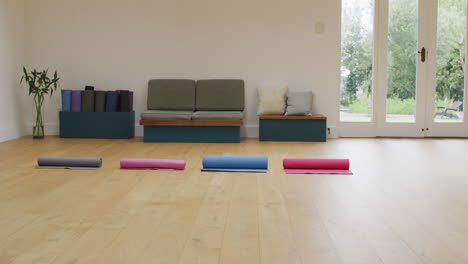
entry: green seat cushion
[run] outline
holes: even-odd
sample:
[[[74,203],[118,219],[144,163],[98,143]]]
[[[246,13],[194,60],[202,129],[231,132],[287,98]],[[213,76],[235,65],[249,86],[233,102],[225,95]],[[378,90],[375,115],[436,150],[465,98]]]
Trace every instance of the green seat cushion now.
[[[190,120],[193,113],[192,111],[178,111],[172,110],[174,111],[166,110],[167,111],[161,110],[157,110],[155,111],[151,111],[145,112],[141,114],[141,119],[144,120]]]
[[[200,80],[197,82],[196,99],[196,110],[201,111],[244,111],[244,80],[229,80],[225,79],[223,80]]]
[[[195,120],[242,120],[243,118],[243,112],[239,111],[197,111],[192,114],[192,119]]]
[[[174,79],[157,79],[149,81],[147,102],[149,110],[184,110],[193,111],[195,108],[195,86],[196,84],[194,80]]]

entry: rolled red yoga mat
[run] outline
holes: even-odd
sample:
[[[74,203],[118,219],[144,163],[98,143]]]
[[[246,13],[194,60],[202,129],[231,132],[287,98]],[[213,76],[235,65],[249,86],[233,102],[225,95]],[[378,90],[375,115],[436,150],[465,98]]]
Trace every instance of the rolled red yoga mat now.
[[[353,174],[349,169],[350,165],[349,159],[283,159],[283,166],[287,174]]]
[[[184,160],[177,160],[157,159],[120,159],[120,169],[151,169],[172,170],[184,170],[186,163]]]

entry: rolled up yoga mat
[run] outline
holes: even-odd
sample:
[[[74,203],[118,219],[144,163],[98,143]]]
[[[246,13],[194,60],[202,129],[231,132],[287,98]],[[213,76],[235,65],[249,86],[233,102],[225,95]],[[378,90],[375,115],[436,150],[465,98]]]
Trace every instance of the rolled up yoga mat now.
[[[88,91],[94,91],[94,86],[85,86],[85,90]]]
[[[106,94],[106,112],[117,112],[118,110],[119,99],[119,95],[118,92],[114,91],[108,91]]]
[[[106,93],[106,92],[107,91],[95,91],[95,112],[105,112]]]
[[[82,91],[81,107],[81,111],[84,112],[94,112],[95,102],[95,92],[92,90],[85,90],[87,91]]]
[[[130,91],[129,94],[129,104],[130,112],[134,111],[133,104],[133,98],[134,94],[133,91]]]
[[[73,90],[75,91],[72,91],[71,111],[74,112],[81,112],[81,91],[77,90]]]
[[[38,157],[38,164],[37,168],[41,168],[64,169],[96,169],[102,166],[102,158],[77,158],[69,157],[65,158],[57,157]]]
[[[70,90],[61,90],[62,104],[62,111],[65,112],[69,112],[71,111],[72,97],[72,91]]]
[[[118,93],[120,94],[119,111],[120,112],[130,112],[130,100],[129,91],[127,90],[122,90]]]
[[[184,170],[186,163],[184,160],[177,160],[157,159],[120,159],[120,169],[151,169],[172,170]]]
[[[283,166],[287,174],[347,174],[351,175],[353,173],[349,170],[350,166],[350,163],[348,159],[283,159]]]
[[[267,172],[268,164],[268,157],[252,156],[204,156],[203,159],[203,166],[202,171],[215,171],[238,172]]]

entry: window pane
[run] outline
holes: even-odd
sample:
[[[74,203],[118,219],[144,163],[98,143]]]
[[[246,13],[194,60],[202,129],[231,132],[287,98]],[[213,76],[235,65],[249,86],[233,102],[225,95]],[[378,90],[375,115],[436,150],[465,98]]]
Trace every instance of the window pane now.
[[[464,96],[464,88],[465,50],[466,28],[466,8],[467,4],[466,0],[438,0],[437,59],[436,89],[434,122],[463,122],[464,118],[463,106]]]
[[[374,0],[342,0],[342,37],[341,60],[341,84],[340,107],[340,120],[347,122],[370,122],[372,118],[373,107],[372,102],[372,88],[373,48],[374,26],[373,27],[374,16]]]
[[[387,90],[386,113],[386,122],[415,123],[416,99],[416,71],[417,49],[418,23],[418,0],[389,0],[388,50],[388,69]]]

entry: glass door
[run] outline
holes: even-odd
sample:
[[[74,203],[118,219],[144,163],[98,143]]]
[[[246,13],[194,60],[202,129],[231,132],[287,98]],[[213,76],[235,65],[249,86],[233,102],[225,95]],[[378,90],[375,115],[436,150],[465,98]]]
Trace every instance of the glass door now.
[[[376,12],[377,9],[375,0],[342,0],[342,11],[341,22],[342,26],[341,65],[340,113],[340,119],[339,134],[343,137],[371,137],[375,136],[374,88],[376,80],[374,76],[376,71],[374,65],[376,61],[376,46],[377,31],[375,25],[378,18]]]
[[[435,63],[430,65],[428,82],[430,83],[428,97],[426,121],[426,135],[432,137],[443,136],[464,137],[468,137],[468,129],[465,114],[465,88],[467,85],[467,81],[465,77],[466,71],[466,64],[467,0],[439,0],[437,1],[432,1],[430,10],[437,19],[431,22],[430,26],[433,33],[430,43],[432,43],[434,52],[431,57]]]
[[[377,121],[377,136],[414,137],[425,137],[425,131],[426,88],[427,84],[428,49],[425,45],[427,34],[427,22],[430,18],[427,13],[427,0],[388,0],[387,4],[382,6],[382,27],[386,29],[383,33],[386,37],[385,42],[382,46],[383,59],[380,66],[386,70],[381,73],[381,91],[378,105],[379,109]]]

